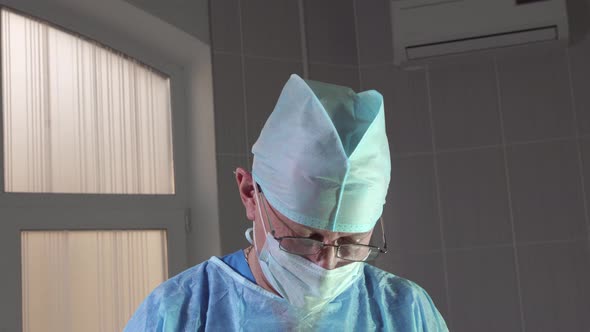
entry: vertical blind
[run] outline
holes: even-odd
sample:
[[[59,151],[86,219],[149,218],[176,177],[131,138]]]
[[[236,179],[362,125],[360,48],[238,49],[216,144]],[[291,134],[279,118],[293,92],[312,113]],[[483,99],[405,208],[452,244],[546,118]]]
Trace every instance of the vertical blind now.
[[[171,122],[171,102],[169,78],[151,68],[108,48],[35,19],[2,8],[1,12],[2,62],[2,91],[5,191],[11,192],[158,194],[174,194]]]
[[[140,303],[151,290],[167,278],[166,231],[150,230],[146,231],[25,231],[21,233],[23,311],[23,332],[61,331],[65,332],[84,331],[90,332],[121,331]]]

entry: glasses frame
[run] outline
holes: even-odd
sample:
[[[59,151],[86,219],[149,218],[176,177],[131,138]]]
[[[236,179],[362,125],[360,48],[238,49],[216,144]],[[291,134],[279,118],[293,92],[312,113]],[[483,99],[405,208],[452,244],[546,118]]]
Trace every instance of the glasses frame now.
[[[353,262],[362,262],[374,260],[381,254],[385,254],[388,252],[385,232],[382,218],[380,218],[380,222],[382,233],[383,246],[379,247],[371,245],[359,244],[340,244],[342,245],[329,244],[307,237],[289,236],[277,237],[273,226],[270,219],[267,207],[268,203],[264,197],[264,203],[262,203],[271,232],[274,239],[278,241],[280,249],[286,252],[300,256],[314,255],[320,252],[327,247],[331,247],[336,248],[335,252],[335,256],[341,259]],[[283,247],[282,241],[286,239],[303,239],[317,243],[320,247],[316,253],[310,254],[303,254],[290,251]],[[340,256],[340,247],[357,246],[369,248],[371,250],[365,259],[361,260],[356,260],[350,259]],[[257,189],[260,203],[263,197],[261,188],[256,184]],[[286,224],[285,226],[289,228]]]

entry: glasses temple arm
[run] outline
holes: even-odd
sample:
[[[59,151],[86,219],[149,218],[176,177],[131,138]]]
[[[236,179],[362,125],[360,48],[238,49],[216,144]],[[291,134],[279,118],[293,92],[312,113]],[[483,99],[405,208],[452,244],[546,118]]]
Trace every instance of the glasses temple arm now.
[[[271,235],[275,238],[275,231],[273,227],[268,214],[268,210],[265,203],[266,199],[262,200],[262,191],[258,184],[256,182],[255,185],[255,194],[257,194],[259,199],[260,205],[263,205],[263,207],[266,217],[266,221],[268,224],[271,231]],[[262,214],[260,210],[260,212],[262,218]],[[264,222],[264,221],[265,220],[261,221]]]

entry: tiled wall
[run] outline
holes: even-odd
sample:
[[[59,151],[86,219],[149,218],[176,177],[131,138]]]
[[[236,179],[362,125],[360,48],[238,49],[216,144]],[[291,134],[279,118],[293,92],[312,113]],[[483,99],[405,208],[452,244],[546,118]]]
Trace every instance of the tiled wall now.
[[[391,252],[376,264],[391,272],[415,281],[428,290],[453,331],[577,331],[590,332],[590,254],[588,209],[590,198],[590,38],[584,37],[570,48],[542,45],[433,60],[413,68],[393,67],[389,2],[384,0],[274,0],[211,0],[211,16],[221,234],[225,253],[246,246],[242,233],[248,226],[231,172],[239,165],[249,168],[252,159],[249,151],[291,72],[363,90],[375,88],[385,96],[387,126],[392,152],[392,180],[384,217]]]

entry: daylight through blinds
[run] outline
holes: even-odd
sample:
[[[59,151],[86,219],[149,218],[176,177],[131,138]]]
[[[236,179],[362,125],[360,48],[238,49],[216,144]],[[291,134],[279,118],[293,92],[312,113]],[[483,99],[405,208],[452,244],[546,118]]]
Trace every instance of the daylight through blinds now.
[[[171,100],[169,79],[151,68],[108,48],[25,16],[2,9],[1,21],[2,35],[2,78],[5,191],[12,192],[158,194],[174,194],[171,122]]]

